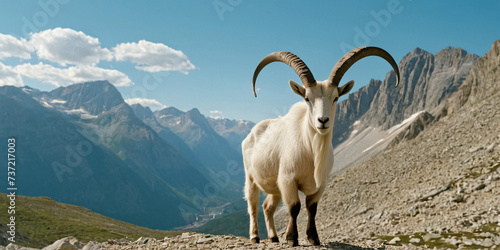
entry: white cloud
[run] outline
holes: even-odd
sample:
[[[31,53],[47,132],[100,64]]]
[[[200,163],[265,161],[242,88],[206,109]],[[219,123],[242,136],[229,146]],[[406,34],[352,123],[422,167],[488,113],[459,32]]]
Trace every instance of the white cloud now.
[[[109,61],[113,59],[112,53],[107,48],[101,48],[101,45],[98,39],[87,35],[80,31],[64,28],[56,28],[42,31],[38,33],[32,34],[30,42],[34,47],[39,58],[54,62],[64,66],[68,64],[73,65],[94,65],[103,60]]]
[[[210,114],[222,114],[222,111],[218,110],[213,110],[208,112],[210,112]]]
[[[24,59],[31,59],[31,54],[34,50],[32,46],[24,39],[19,40],[11,35],[0,34],[0,60],[10,57],[16,57]]]
[[[19,87],[25,86],[24,85],[21,77],[12,67],[4,65],[5,64],[0,63],[0,86],[11,85]]]
[[[158,101],[154,99],[138,98],[129,98],[131,99],[126,99],[125,102],[130,105],[136,104],[140,104],[140,105],[145,107],[147,106],[151,106],[156,107],[165,108],[166,106],[162,104]]]
[[[211,114],[209,117],[215,119],[223,119],[223,112],[219,110],[212,110],[208,112]]]
[[[173,49],[161,43],[154,43],[142,40],[137,43],[122,43],[113,48],[114,56],[117,61],[129,61],[137,64],[136,68],[140,70],[151,72],[170,71],[178,71],[187,75],[189,70],[195,69],[195,67],[183,52],[178,50]]]
[[[111,61],[116,57],[116,61],[128,61],[134,63],[136,69],[151,72],[179,71],[185,74],[196,68],[183,52],[169,47],[161,43],[155,43],[143,40],[138,42],[117,44],[112,50],[102,47],[99,39],[88,35],[82,32],[66,28],[46,29],[36,33],[31,33],[29,41],[22,39],[18,39],[13,36],[0,33],[0,61],[6,58],[15,57],[23,59],[30,59],[37,63],[28,63],[22,62],[18,65],[7,66],[0,63],[0,85],[10,85],[23,86],[24,77],[52,84],[56,86],[65,86],[86,81],[107,80],[116,86],[130,86],[134,84],[127,75],[117,70],[111,69],[105,69],[95,65],[104,60]],[[165,106],[158,103],[149,102],[148,106]],[[31,54],[36,54],[34,60]]]
[[[117,70],[105,69],[92,66],[77,66],[61,69],[63,68],[57,68],[46,64],[40,63],[38,64],[24,64],[16,66],[14,70],[19,74],[26,77],[44,82],[50,83],[56,86],[67,86],[76,83],[100,80],[107,80],[115,86],[130,86],[134,84],[127,75]]]

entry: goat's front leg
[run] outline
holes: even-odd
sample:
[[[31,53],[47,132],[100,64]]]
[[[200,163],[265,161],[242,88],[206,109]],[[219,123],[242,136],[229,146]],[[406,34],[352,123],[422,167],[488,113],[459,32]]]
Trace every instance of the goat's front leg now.
[[[323,186],[319,191],[312,195],[310,195],[306,196],[306,205],[308,213],[308,219],[307,232],[306,230],[308,241],[313,245],[320,245],[320,241],[318,235],[316,227],[315,220],[317,209],[318,203],[324,190]]]
[[[286,240],[290,246],[298,246],[298,238],[297,219],[301,206],[298,194],[298,188],[296,182],[292,181],[280,181],[279,185],[282,195],[282,197],[289,209],[290,218],[286,234]]]

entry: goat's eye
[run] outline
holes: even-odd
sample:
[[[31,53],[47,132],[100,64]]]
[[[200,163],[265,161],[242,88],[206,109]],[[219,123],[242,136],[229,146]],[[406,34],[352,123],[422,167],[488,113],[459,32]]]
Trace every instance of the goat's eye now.
[[[309,102],[309,98],[306,97],[305,100],[307,102]]]
[[[333,102],[336,102],[338,100],[338,96],[337,98],[336,96]]]

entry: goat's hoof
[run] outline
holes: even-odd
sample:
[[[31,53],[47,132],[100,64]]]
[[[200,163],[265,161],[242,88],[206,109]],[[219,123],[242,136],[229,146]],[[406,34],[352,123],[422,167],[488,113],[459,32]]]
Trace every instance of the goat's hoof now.
[[[274,238],[273,236],[270,240],[272,241],[270,242],[276,242],[274,243],[279,242],[279,239],[276,235]]]
[[[313,238],[309,238],[308,236],[308,241],[313,245],[315,246],[320,245],[320,241],[318,237]]]
[[[288,239],[287,241],[289,246],[293,247],[298,246],[298,239]]]
[[[260,243],[260,238],[259,237],[255,237],[251,239],[251,242],[254,243]]]

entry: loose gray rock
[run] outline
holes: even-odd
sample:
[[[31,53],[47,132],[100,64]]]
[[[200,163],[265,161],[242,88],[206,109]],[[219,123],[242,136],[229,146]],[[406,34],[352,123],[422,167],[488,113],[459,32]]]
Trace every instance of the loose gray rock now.
[[[493,246],[493,244],[494,244],[492,239],[491,238],[487,238],[483,240],[481,244],[483,246],[487,248],[489,248]]]
[[[462,241],[453,237],[454,238],[446,239],[445,241],[450,244],[456,246],[457,246],[462,243]]]
[[[467,246],[471,246],[473,243],[474,242],[470,239],[467,238],[463,239],[463,244]]]
[[[201,238],[197,240],[196,244],[202,244],[211,243],[215,240],[212,238]]]
[[[475,146],[477,147],[473,147],[469,149],[469,153],[473,153],[483,149],[485,148],[482,146]]]
[[[441,238],[441,235],[439,234],[435,234],[429,233],[431,234],[427,234],[423,236],[423,240],[426,242],[430,241],[432,239],[437,239]]]
[[[398,237],[396,237],[392,239],[388,242],[387,243],[387,244],[392,245],[394,245],[401,241],[402,240]]]
[[[453,195],[451,201],[458,203],[463,202],[465,199],[464,195],[460,194],[455,194],[457,195]]]
[[[421,242],[421,239],[419,238],[411,238],[409,242],[412,243],[416,243],[417,244]]]
[[[51,245],[50,245],[46,247],[42,249],[44,250],[76,250],[80,249],[84,247],[83,244],[78,241],[75,237],[70,236],[58,240]]]
[[[383,213],[381,212],[382,213],[377,213],[374,217],[373,215],[372,221],[376,221],[380,219],[381,218]]]
[[[100,250],[101,248],[101,243],[90,241],[92,242],[88,242],[82,249],[83,250]]]
[[[496,236],[493,241],[494,241],[495,246],[496,245],[500,245],[500,236]]]
[[[478,191],[483,189],[487,186],[486,185],[485,183],[479,183],[481,184],[477,184],[474,188],[474,190]]]
[[[418,206],[416,205],[414,206],[412,206],[409,210],[409,212],[410,216],[414,217],[419,214]]]
[[[11,243],[9,244],[4,248],[7,250],[38,250],[38,249],[26,247],[17,245],[18,244]],[[0,250],[2,247],[4,246],[0,246]]]
[[[496,144],[494,141],[493,143],[488,146],[487,146],[486,150],[490,153],[492,153],[494,151]]]

